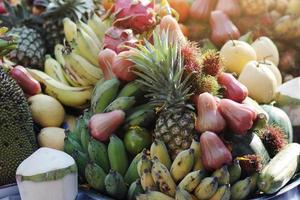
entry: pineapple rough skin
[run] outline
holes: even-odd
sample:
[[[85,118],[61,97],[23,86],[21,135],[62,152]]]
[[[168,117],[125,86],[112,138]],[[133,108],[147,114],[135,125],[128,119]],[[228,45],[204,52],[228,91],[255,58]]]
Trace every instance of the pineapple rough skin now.
[[[23,92],[14,80],[6,74],[0,65],[0,186],[3,185],[13,183],[15,182],[15,173],[17,168],[20,163],[30,155],[31,155],[36,148],[37,147],[36,140],[33,128],[33,123],[29,107],[27,101]]]

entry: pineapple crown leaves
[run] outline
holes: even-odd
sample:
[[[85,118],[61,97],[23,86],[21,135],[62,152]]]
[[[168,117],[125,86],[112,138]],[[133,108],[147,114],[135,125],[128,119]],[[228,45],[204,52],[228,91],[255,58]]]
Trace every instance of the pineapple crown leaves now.
[[[135,64],[135,68],[134,72],[139,78],[137,81],[147,87],[148,94],[145,96],[151,98],[151,103],[163,109],[170,107],[182,107],[187,106],[185,102],[192,94],[190,93],[191,89],[189,82],[190,76],[187,77],[183,77],[184,70],[184,66],[179,43],[175,42],[171,43],[169,41],[169,31],[154,31],[153,36],[153,45],[148,40],[144,40],[144,44],[138,44],[136,48],[130,47],[130,49],[134,54],[128,59]]]
[[[92,0],[50,0],[50,2],[45,13],[44,12],[41,16],[46,19],[49,18],[54,18],[58,16],[60,17],[58,18],[68,17],[71,19],[76,21],[83,18],[91,12],[93,11],[94,5]]]

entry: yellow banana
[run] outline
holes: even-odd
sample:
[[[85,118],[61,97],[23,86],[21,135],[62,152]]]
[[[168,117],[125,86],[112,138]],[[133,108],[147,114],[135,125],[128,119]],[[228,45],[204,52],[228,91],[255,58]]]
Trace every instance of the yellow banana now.
[[[94,66],[86,60],[86,59],[79,55],[74,52],[71,52],[71,53],[64,56],[66,63],[67,67],[69,65],[76,74],[83,79],[84,79],[91,85],[95,85],[100,78],[101,80],[102,74],[102,73],[100,69]]]
[[[168,170],[157,158],[158,157],[154,157],[152,160],[153,162],[152,169],[151,171],[154,182],[157,183],[160,190],[162,192],[170,196],[174,197],[175,195],[176,189],[176,185],[174,181],[171,176],[170,172]]]
[[[189,148],[194,149],[194,164],[193,171],[199,170],[203,170],[204,168],[201,157],[201,153],[200,142],[194,139],[193,140],[191,144],[191,147]]]
[[[91,63],[96,66],[98,66],[98,58],[97,58],[100,51],[100,47],[99,47],[95,44],[93,40],[87,33],[80,29],[78,29],[77,32],[77,37],[75,47],[76,52],[80,53],[78,54],[80,55],[86,59]]]
[[[71,43],[75,41],[77,37],[77,27],[76,23],[74,23],[71,19],[67,18],[64,18],[63,21],[63,25],[65,37],[68,42]]]
[[[104,21],[99,17],[95,14],[92,14],[88,20],[88,22],[87,23],[96,34],[99,40],[102,41],[106,30],[111,26],[111,24],[108,20],[104,20]]]
[[[83,75],[76,71],[76,68],[73,66],[71,64],[68,60],[67,61],[65,56],[65,66],[63,66],[63,70],[65,71],[66,76],[69,81],[69,78],[72,82],[71,86],[72,85],[74,81],[75,85],[76,86],[90,86],[92,85],[89,80],[85,75]]]
[[[172,176],[174,181],[177,182],[184,178],[192,169],[194,165],[194,149],[186,149],[188,150],[184,150],[177,155],[171,166],[170,172]]]
[[[161,192],[155,191],[149,191],[144,194],[142,194],[138,195],[136,199],[139,200],[174,200],[174,198],[172,198],[169,196]]]
[[[230,192],[230,186],[228,185],[224,185],[220,187],[219,187],[216,192],[210,199],[211,200],[230,200],[231,193]]]
[[[63,104],[67,106],[74,107],[76,107],[84,105],[90,101],[92,91],[92,87],[73,87],[65,85],[62,83],[57,81],[49,76],[45,73],[41,71],[38,70],[28,69],[29,73],[38,81],[45,86],[45,91],[48,95],[52,96],[57,99]]]
[[[181,189],[177,188],[175,196],[175,200],[192,200],[192,197],[190,193],[183,189]]]
[[[161,163],[165,165],[169,170],[170,168],[172,163],[169,155],[168,152],[167,148],[163,141],[155,139],[151,146],[150,150],[150,154],[151,158],[154,158],[156,156]]]
[[[151,174],[151,173],[152,172],[147,169],[146,168],[142,174],[141,179],[140,177],[142,187],[144,190],[145,191],[153,191],[157,190],[157,186],[154,181]]]
[[[140,177],[141,177],[143,173],[146,169],[150,171],[151,171],[152,165],[152,164],[151,160],[150,160],[144,150],[142,153],[142,156],[137,165],[137,170]]]
[[[55,47],[54,54],[55,54],[55,58],[63,67],[65,64],[65,63],[63,55],[64,46],[61,44],[57,44]]]
[[[230,183],[230,176],[227,166],[224,166],[222,167],[214,172],[213,172],[212,176],[216,177],[218,180],[218,184],[221,185],[225,185]]]
[[[246,199],[249,194],[250,194],[251,188],[251,179],[252,178],[248,177],[243,180],[241,180],[235,183],[231,188],[231,199],[236,200],[241,200]]]
[[[91,27],[86,24],[80,20],[77,23],[77,27],[81,29],[87,33],[93,40],[100,49],[102,46],[102,44],[98,38],[96,34]]]
[[[203,200],[207,200],[211,198],[214,195],[218,188],[218,184],[217,179],[216,177],[208,177],[204,179],[200,183],[195,190],[195,196],[199,199]]]
[[[192,192],[200,183],[202,179],[206,176],[206,172],[203,170],[197,170],[199,171],[195,171],[191,172],[184,177],[178,185],[178,186],[180,189],[184,189],[188,191],[188,192]]]
[[[66,79],[62,68],[60,64],[53,58],[49,55],[46,55],[46,57],[44,67],[44,72],[49,75],[49,76],[62,83],[66,85],[69,85],[67,79]]]

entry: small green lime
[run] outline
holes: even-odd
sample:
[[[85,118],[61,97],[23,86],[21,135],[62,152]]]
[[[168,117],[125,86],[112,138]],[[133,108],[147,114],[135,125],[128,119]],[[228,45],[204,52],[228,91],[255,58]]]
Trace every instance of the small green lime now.
[[[152,142],[152,138],[151,135],[148,130],[145,129],[137,126],[133,127],[130,127],[126,133],[125,134],[124,140],[125,146],[128,152],[129,152],[133,155],[135,155],[139,153],[145,148],[149,148]]]

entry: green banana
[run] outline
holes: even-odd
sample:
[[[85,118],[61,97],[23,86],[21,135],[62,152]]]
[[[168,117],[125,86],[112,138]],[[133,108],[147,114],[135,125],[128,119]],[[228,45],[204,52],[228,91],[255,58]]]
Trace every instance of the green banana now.
[[[67,154],[72,155],[76,150],[83,151],[82,147],[81,146],[76,140],[69,136],[67,137],[65,137],[64,142],[64,150]],[[73,134],[72,132],[71,134]]]
[[[81,131],[84,126],[86,126],[85,122],[83,118],[83,116],[80,116],[78,119],[77,117],[76,124],[74,131],[73,131],[76,136],[76,138],[78,138],[81,145]]]
[[[191,144],[190,148],[194,149],[194,164],[193,171],[199,170],[203,170],[204,168],[201,157],[202,152],[201,154],[200,142],[195,139],[193,139]]]
[[[251,178],[251,183],[250,194],[254,193],[257,189],[258,188],[257,185],[259,174],[258,173],[254,173],[250,178]]]
[[[136,200],[136,197],[140,194],[144,193],[144,191],[141,185],[140,179],[135,180],[137,181],[132,182],[128,190],[127,197],[126,199],[129,200]]]
[[[216,177],[218,179],[218,183],[221,187],[221,185],[225,185],[229,184],[230,180],[230,176],[227,166],[224,166],[219,169],[213,172],[212,176]]]
[[[101,47],[102,45],[102,43],[98,38],[96,34],[91,27],[86,24],[80,20],[77,23],[77,27],[83,30],[84,31],[91,37],[98,47]]]
[[[94,139],[91,139],[88,146],[88,151],[90,159],[98,165],[107,173],[109,172],[110,166],[109,162],[107,149],[106,145]]]
[[[188,192],[186,190],[177,188],[176,190],[175,199],[176,200],[191,200],[192,198],[191,194]]]
[[[68,42],[71,43],[75,41],[77,37],[77,25],[69,18],[64,18],[63,21],[63,25],[65,37]]]
[[[133,96],[137,98],[142,95],[142,85],[137,81],[133,81],[128,83],[122,88],[123,89],[119,92],[118,97],[129,97]]]
[[[142,153],[140,153],[136,155],[129,166],[124,177],[125,182],[130,185],[133,182],[140,177],[139,176],[137,169],[138,162],[139,162],[142,156]]]
[[[99,40],[102,41],[106,30],[110,27],[111,27],[111,24],[108,19],[104,20],[103,20],[94,13],[93,13],[88,20],[87,24],[89,25],[96,34]]]
[[[123,141],[116,136],[114,135],[113,134],[110,138],[110,141],[108,147],[108,156],[111,168],[112,169],[116,171],[122,175],[125,175],[126,172],[128,167],[128,160],[125,148]]]
[[[186,175],[181,181],[178,185],[179,188],[186,190],[189,192],[195,191],[194,190],[200,183],[203,178],[206,177],[206,172],[203,170],[199,170],[197,171],[193,171]]]
[[[159,187],[160,191],[170,196],[174,197],[176,192],[176,185],[170,173],[166,167],[161,163],[160,162],[157,157],[155,157],[152,159],[153,163],[151,171],[152,177],[154,181]]]
[[[111,196],[117,199],[124,199],[127,193],[127,188],[123,178],[121,174],[120,174],[116,171],[112,170],[111,169],[109,173],[105,178],[105,188],[107,193]]]
[[[118,97],[105,108],[105,112],[110,112],[116,110],[121,110],[125,111],[131,108],[136,102],[135,97]]]
[[[175,182],[177,182],[184,178],[192,169],[194,165],[194,149],[188,149],[180,152],[176,157],[171,166],[170,171],[172,177]]]
[[[150,155],[152,159],[155,157],[157,157],[160,162],[168,168],[166,169],[170,169],[172,162],[170,156],[169,156],[167,148],[164,142],[160,140],[156,139],[155,139],[150,148]]]
[[[211,198],[214,195],[218,188],[218,182],[216,177],[207,177],[206,179],[205,177],[197,187],[195,190],[195,196],[199,199],[203,200],[207,200]]]
[[[127,128],[131,126],[136,126],[147,127],[150,125],[151,125],[155,118],[156,114],[154,110],[155,109],[151,109],[145,108],[147,109],[138,110],[135,112],[134,112],[126,117],[125,122],[125,128]]]
[[[82,127],[80,133],[81,131],[81,143],[83,148],[86,153],[88,152],[88,146],[90,141],[90,137],[91,138],[89,133],[88,130],[87,124],[84,124],[86,125]]]
[[[89,161],[88,155],[84,153],[77,150],[77,151],[75,150],[72,154],[71,156],[73,157],[77,165],[79,174],[82,176],[86,175],[85,174],[85,168]]]
[[[151,171],[147,169],[145,169],[142,174],[140,180],[141,180],[141,184],[144,191],[154,191],[158,189],[156,183],[155,183],[153,178],[152,175]]]
[[[235,183],[231,188],[231,199],[236,200],[242,200],[247,198],[250,193],[251,189],[251,179],[252,178],[248,177]]]
[[[61,44],[57,44],[55,47],[54,52],[55,58],[58,62],[59,63],[63,66],[65,66],[65,61],[63,55],[64,46]]]
[[[139,176],[141,177],[144,172],[145,169],[148,169],[146,170],[151,171],[152,165],[152,164],[151,160],[150,160],[144,150],[142,153],[142,154],[141,158],[138,163],[137,166],[137,171]]]
[[[94,89],[91,100],[91,107],[93,112],[95,113],[99,113],[103,112],[106,107],[114,100],[117,95],[120,84],[120,82],[118,79],[114,78],[112,79],[110,79],[103,82],[103,80],[98,81],[95,88]]]
[[[134,107],[130,109],[126,112],[128,115],[129,116],[134,113],[141,110],[154,110],[154,106],[150,104],[146,103],[147,104],[144,104]]]
[[[89,185],[93,188],[99,191],[103,192],[105,189],[105,183],[104,183],[106,175],[107,175],[101,167],[94,163],[89,163],[86,165],[85,172],[85,177]]]
[[[148,191],[144,194],[141,194],[137,196],[137,200],[174,200],[174,198],[172,198],[169,196],[161,192],[155,191]]]
[[[232,184],[239,180],[241,176],[241,167],[239,163],[239,160],[237,159],[235,159],[232,164],[233,165],[229,166],[228,170],[230,175],[230,184]]]
[[[224,185],[220,187],[219,187],[216,192],[210,199],[211,200],[230,200],[231,193],[230,192],[230,186],[228,185]]]

